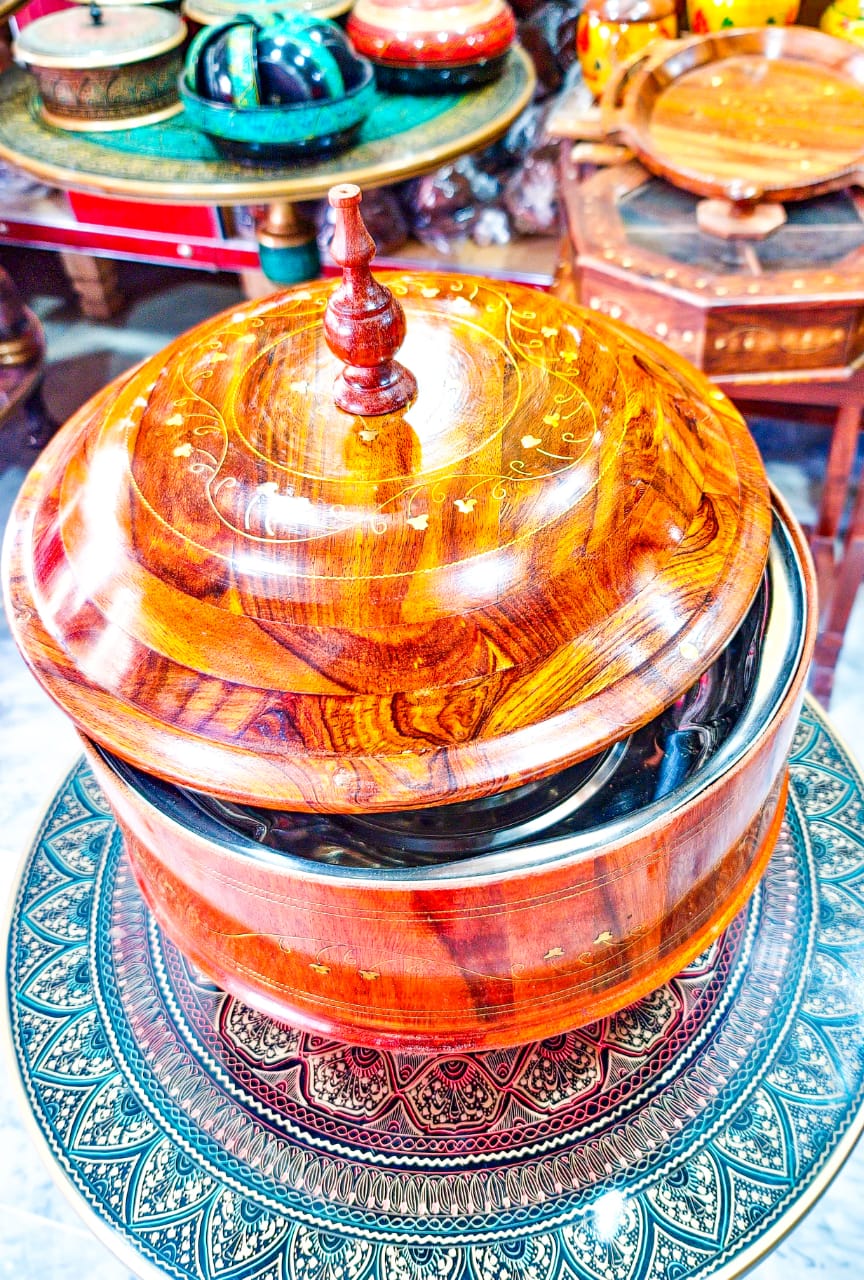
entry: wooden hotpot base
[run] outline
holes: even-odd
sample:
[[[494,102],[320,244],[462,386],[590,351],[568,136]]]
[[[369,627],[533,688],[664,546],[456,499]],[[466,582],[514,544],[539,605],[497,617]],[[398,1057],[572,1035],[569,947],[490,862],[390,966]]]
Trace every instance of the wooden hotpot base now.
[[[89,761],[119,821],[137,882],[160,924],[183,952],[221,986],[265,1013],[307,1030],[368,1046],[443,1051],[503,1047],[564,1032],[623,1007],[668,979],[708,945],[739,911],[756,886],[778,837],[786,793],[786,741],[791,725],[762,754],[751,774],[768,771],[767,797],[748,822],[740,817],[759,785],[739,770],[720,780],[719,794],[697,801],[685,827],[673,819],[654,832],[580,864],[492,882],[484,895],[456,880],[435,883],[420,877],[414,890],[379,886],[352,894],[310,865],[307,875],[277,857],[258,867],[161,818],[91,750]],[[735,833],[728,846],[721,838],[724,831]]]

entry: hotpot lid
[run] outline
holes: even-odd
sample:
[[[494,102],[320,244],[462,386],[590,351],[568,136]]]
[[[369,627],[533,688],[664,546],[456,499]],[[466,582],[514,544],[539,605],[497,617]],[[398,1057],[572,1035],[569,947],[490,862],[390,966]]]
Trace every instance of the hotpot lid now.
[[[604,318],[528,288],[444,274],[387,274],[408,324],[399,359],[416,375],[417,395],[403,408],[376,416],[337,409],[333,384],[342,367],[325,342],[322,322],[334,285],[323,280],[207,320],[96,396],[54,438],[23,485],[6,540],[4,577],[14,635],[38,679],[90,737],[151,774],[225,798],[288,809],[347,812],[399,810],[493,794],[583,760],[641,726],[681,695],[727,644],[755,595],[766,562],[771,520],[766,478],[755,446],[738,412],[701,374],[660,345]],[[381,300],[356,255],[339,290],[368,317]],[[361,240],[356,188],[339,188],[342,261]]]

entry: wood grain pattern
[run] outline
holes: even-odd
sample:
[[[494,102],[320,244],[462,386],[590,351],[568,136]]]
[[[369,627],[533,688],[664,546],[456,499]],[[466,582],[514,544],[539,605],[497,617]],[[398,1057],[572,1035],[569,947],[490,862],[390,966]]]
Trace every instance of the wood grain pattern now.
[[[851,581],[837,555],[841,522],[847,508],[864,400],[864,203],[859,193],[812,202],[799,220],[790,208],[790,225],[777,234],[764,261],[754,246],[728,245],[696,235],[692,201],[664,185],[663,199],[653,199],[661,185],[637,161],[619,163],[582,178],[582,148],[562,156],[561,191],[573,258],[570,282],[562,274],[556,286],[568,300],[579,300],[652,332],[709,374],[746,414],[781,415],[806,423],[814,420],[833,429],[818,514],[811,536],[826,629],[820,640],[812,688],[826,700],[849,611],[837,611],[833,625],[828,620],[836,575]],[[633,219],[633,210],[647,197],[647,211]]]
[[[806,28],[764,28],[747,31],[730,31],[684,41],[645,61],[633,71],[624,87],[619,126],[622,137],[649,169],[692,192],[752,204],[762,199],[793,200],[857,182],[864,155],[864,54],[852,45]]]
[[[272,851],[201,823],[200,809],[117,764],[87,745],[94,770],[122,828],[133,868],[150,906],[175,943],[223,988],[290,1024],[370,1046],[439,1051],[493,1048],[551,1036],[618,1009],[668,978],[708,945],[752,893],[776,839],[784,808],[786,759],[797,720],[817,623],[812,571],[800,531],[777,499],[777,539],[770,563],[771,610],[759,661],[755,715],[746,729],[739,724],[729,755],[665,800],[584,833],[575,843],[565,837],[429,868],[347,869]]]
[[[771,613],[760,659],[758,713],[722,765],[626,822],[597,826],[573,845],[565,838],[431,868],[361,870],[325,866],[202,828],[199,809],[156,795],[148,781],[117,767],[85,741],[92,766],[122,829],[134,871],[152,910],[182,951],[223,987],[272,1015],[313,1031],[373,1046],[444,1050],[493,1048],[554,1035],[620,1008],[664,981],[701,951],[735,915],[754,888],[776,839],[784,807],[786,762],[817,628],[812,570],[800,530],[776,497],[776,516],[790,558],[771,557]]]
[[[762,465],[742,420],[722,393],[657,343],[537,292],[478,279],[387,274],[408,318],[404,358],[417,375],[419,395],[409,411],[366,420],[333,409],[331,388],[339,366],[324,343],[321,319],[332,285],[317,283],[210,320],[89,402],[51,443],[25,484],[9,529],[5,574],[13,633],[39,680],[89,735],[152,773],[223,796],[285,808],[340,811],[401,809],[494,793],[589,756],[648,720],[682,693],[724,647],[754,595],[767,555],[771,515]]]

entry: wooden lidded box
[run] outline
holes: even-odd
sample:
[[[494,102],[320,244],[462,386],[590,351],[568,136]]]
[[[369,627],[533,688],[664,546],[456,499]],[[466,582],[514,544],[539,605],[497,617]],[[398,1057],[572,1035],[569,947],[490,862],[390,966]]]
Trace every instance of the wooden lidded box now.
[[[359,190],[336,187],[334,257],[345,264],[344,284],[313,283],[209,320],[89,401],[56,437],[27,479],[6,538],[4,576],[15,636],[37,677],[79,725],[148,902],[182,950],[229,990],[296,1024],[371,1045],[490,1047],[551,1035],[626,1003],[685,965],[732,917],[756,883],[780,828],[788,751],[813,640],[812,576],[801,533],[768,488],[756,448],[735,408],[685,361],[613,322],[524,288],[446,275],[389,274],[386,289],[367,272],[374,247],[359,219]]]
[[[25,26],[14,46],[15,57],[33,70],[42,100],[42,115],[49,124],[73,131],[106,131],[159,123],[180,111],[177,82],[182,66],[186,25],[177,15],[155,5],[110,5],[103,10],[94,2],[89,10],[79,7],[53,12]]]

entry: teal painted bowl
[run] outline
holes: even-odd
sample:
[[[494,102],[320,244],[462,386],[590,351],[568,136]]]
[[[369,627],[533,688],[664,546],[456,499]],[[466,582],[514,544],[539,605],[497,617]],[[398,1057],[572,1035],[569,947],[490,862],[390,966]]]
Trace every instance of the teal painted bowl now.
[[[336,152],[349,146],[376,101],[375,77],[371,62],[355,53],[341,29],[327,21],[288,15],[265,23],[245,16],[200,32],[191,45],[179,88],[188,122],[212,138],[223,154],[246,163],[279,163]]]

